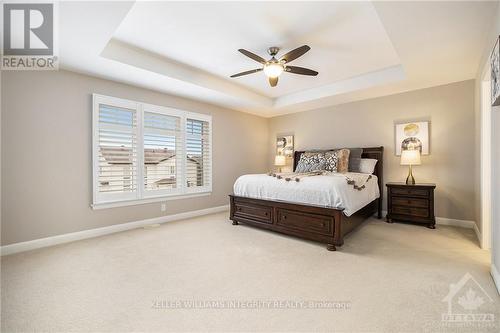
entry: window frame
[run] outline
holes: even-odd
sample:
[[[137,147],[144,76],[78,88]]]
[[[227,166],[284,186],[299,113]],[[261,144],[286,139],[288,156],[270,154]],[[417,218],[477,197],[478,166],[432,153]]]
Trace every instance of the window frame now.
[[[93,195],[91,207],[97,209],[134,205],[171,200],[210,195],[212,191],[213,173],[212,119],[211,115],[192,112],[169,107],[161,106],[93,93],[92,98],[92,180]],[[135,192],[127,193],[115,193],[111,195],[104,195],[99,192],[99,108],[101,104],[135,110],[137,127],[136,131],[137,139],[137,188]],[[178,154],[182,157],[175,157],[180,165],[177,169],[177,175],[181,178],[176,181],[180,185],[177,189],[146,190],[144,179],[145,166],[144,161],[144,130],[143,121],[145,112],[161,114],[180,118],[180,128],[181,148]],[[208,150],[209,170],[203,169],[203,173],[208,172],[208,185],[189,187],[185,183],[187,171],[186,164],[187,155],[186,142],[187,133],[186,122],[187,118],[208,122]]]

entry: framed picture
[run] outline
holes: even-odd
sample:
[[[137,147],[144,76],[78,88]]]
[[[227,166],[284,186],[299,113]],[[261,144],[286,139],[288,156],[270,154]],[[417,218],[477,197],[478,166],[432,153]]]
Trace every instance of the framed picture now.
[[[491,64],[491,100],[492,106],[496,106],[500,105],[500,35],[496,42],[493,51],[490,58]]]
[[[395,151],[397,156],[400,156],[402,150],[411,149],[419,149],[422,155],[429,155],[429,121],[422,121],[420,122],[412,122],[397,124],[395,126]]]
[[[293,156],[294,148],[294,136],[292,135],[288,135],[284,136],[279,136],[277,137],[276,146],[276,155],[283,155],[287,157],[291,157]]]

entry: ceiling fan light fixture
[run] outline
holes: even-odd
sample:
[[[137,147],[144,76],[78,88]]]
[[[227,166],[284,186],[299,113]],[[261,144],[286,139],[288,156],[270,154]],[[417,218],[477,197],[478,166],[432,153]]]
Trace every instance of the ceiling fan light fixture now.
[[[311,49],[308,45],[304,45],[290,51],[278,59],[274,58],[279,51],[279,47],[271,47],[267,50],[272,59],[267,61],[263,58],[251,52],[244,49],[238,49],[239,52],[251,59],[261,64],[262,66],[256,69],[249,70],[231,75],[230,78],[235,78],[263,71],[271,87],[276,87],[278,82],[278,77],[284,72],[301,75],[313,76],[317,76],[318,72],[307,68],[295,66],[289,66],[288,64],[292,61],[302,56]]]
[[[266,76],[270,78],[274,78],[278,77],[283,73],[284,69],[284,65],[278,62],[269,62],[264,65],[264,66],[263,70]]]

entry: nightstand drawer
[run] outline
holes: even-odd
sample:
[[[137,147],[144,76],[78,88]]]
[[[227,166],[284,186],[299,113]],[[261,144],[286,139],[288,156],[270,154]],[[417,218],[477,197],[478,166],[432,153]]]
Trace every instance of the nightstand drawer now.
[[[393,188],[391,189],[391,193],[392,195],[413,196],[428,197],[429,195],[429,190],[425,189],[417,188],[406,187],[404,188]]]
[[[392,214],[403,215],[413,216],[418,217],[429,217],[429,210],[425,208],[417,208],[409,207],[397,206],[393,206],[392,209]]]
[[[428,208],[429,206],[429,201],[428,199],[424,199],[407,197],[392,197],[391,200],[392,200],[392,204],[396,206],[404,206],[422,208]]]

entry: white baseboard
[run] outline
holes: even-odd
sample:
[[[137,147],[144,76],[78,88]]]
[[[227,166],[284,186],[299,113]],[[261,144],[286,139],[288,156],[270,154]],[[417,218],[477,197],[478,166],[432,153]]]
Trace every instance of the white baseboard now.
[[[440,225],[444,225],[460,227],[464,228],[473,229],[479,242],[480,248],[483,248],[482,235],[478,228],[477,224],[474,221],[466,220],[451,219],[447,218],[436,217],[436,224]]]
[[[436,217],[436,224],[441,225],[445,225],[465,228],[472,229],[474,230],[481,246],[482,248],[482,237],[481,233],[478,228],[476,223],[474,221],[466,220],[453,219],[441,217]],[[387,212],[388,211],[382,211],[383,216],[386,216]]]
[[[475,224],[476,225],[474,221],[466,220],[453,219],[440,217],[436,217],[436,224],[441,225],[446,225],[459,227],[471,229],[474,229]]]
[[[191,218],[199,216],[222,212],[229,210],[229,205],[224,205],[205,209],[170,215],[126,223],[113,225],[105,227],[93,229],[70,233],[44,238],[23,242],[2,246],[0,251],[2,256],[36,249],[70,242],[105,235],[137,228],[153,224],[160,224],[173,221]]]
[[[446,218],[440,217],[436,217],[436,224],[453,226],[466,228],[473,229],[476,225],[474,221],[464,220]],[[384,218],[387,214],[387,211],[383,210],[382,214]]]
[[[497,290],[500,296],[500,274],[495,265],[492,262],[491,266],[490,273],[493,279],[496,286]]]
[[[478,227],[476,223],[474,223],[473,228],[475,232],[476,236],[477,237],[481,248],[484,249],[483,243],[483,239],[482,234]]]

